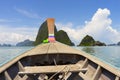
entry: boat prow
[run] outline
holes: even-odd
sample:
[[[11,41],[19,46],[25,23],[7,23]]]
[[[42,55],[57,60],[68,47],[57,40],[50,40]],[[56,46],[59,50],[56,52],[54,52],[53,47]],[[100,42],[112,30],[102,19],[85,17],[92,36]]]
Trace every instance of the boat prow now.
[[[103,62],[92,56],[81,51],[75,49],[71,47],[58,42],[53,42],[55,43],[48,43],[39,45],[36,47],[24,53],[17,57],[0,67],[0,80],[120,80],[120,72],[119,70],[114,68]]]

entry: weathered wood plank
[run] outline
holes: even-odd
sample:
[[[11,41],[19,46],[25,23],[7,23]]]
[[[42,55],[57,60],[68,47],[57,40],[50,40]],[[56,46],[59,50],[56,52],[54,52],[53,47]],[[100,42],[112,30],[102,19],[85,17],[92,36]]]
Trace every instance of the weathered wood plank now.
[[[102,74],[101,68],[102,67],[98,66],[96,71],[92,79],[93,80],[98,80],[100,76],[101,72]]]
[[[29,74],[42,73],[53,73],[60,72],[60,73],[68,71],[71,72],[84,72],[88,69],[86,68],[81,69],[77,64],[75,65],[64,65],[50,66],[40,66],[28,67],[24,67],[25,70],[24,71],[20,71],[19,74]]]
[[[12,80],[10,76],[7,71],[4,72],[5,78],[5,80]]]
[[[115,80],[120,80],[120,77],[116,76]]]

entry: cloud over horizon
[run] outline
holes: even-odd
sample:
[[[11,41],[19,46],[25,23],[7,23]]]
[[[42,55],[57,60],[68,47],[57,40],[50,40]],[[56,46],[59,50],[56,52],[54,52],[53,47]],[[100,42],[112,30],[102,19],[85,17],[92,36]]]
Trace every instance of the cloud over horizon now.
[[[3,43],[10,44],[14,44],[15,45],[17,43],[27,39],[34,40],[35,40],[38,29],[36,28],[26,27],[28,26],[24,27],[26,26],[22,27],[15,27],[17,28],[13,27],[15,28],[5,25],[0,25],[0,33],[1,31],[0,35],[1,39],[0,37],[0,43],[3,44]]]
[[[91,19],[90,21],[85,21],[85,25],[84,26],[80,26],[74,27],[74,24],[73,23],[69,23],[65,24],[59,23],[55,24],[59,27],[58,28],[66,31],[70,37],[72,41],[74,41],[78,44],[79,44],[81,40],[84,36],[89,35],[93,36],[95,40],[99,40],[106,43],[118,43],[116,42],[120,41],[120,32],[115,29],[111,26],[112,22],[113,21],[109,18],[110,12],[110,10],[106,8],[103,9],[99,8],[95,13]]]

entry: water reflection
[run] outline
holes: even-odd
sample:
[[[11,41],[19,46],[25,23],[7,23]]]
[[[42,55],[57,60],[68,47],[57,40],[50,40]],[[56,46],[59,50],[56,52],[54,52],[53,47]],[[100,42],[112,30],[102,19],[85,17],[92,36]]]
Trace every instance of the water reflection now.
[[[84,47],[81,49],[87,53],[91,53],[90,54],[96,53],[95,52],[94,48],[90,47]]]

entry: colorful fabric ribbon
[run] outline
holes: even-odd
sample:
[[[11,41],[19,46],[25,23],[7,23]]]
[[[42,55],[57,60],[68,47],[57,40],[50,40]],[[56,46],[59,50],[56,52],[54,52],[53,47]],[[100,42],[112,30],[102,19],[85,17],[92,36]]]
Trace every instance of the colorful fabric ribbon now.
[[[48,40],[50,41],[48,42],[55,42],[55,39],[54,34],[49,34]]]

